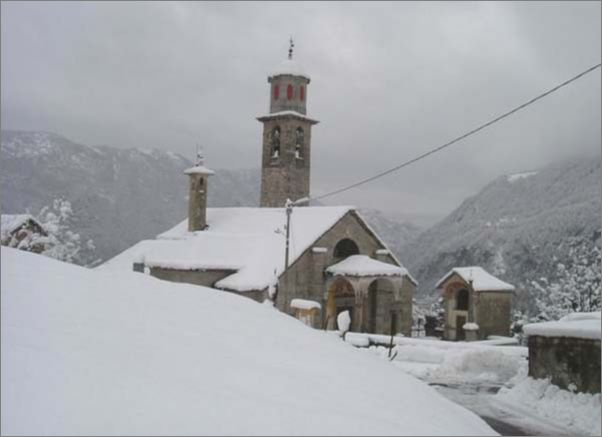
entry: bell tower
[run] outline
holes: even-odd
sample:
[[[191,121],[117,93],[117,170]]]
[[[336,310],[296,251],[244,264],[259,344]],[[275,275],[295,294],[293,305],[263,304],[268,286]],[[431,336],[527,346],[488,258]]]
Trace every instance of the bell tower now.
[[[287,198],[293,201],[309,196],[310,176],[311,127],[319,122],[306,116],[307,89],[310,78],[293,58],[294,45],[291,38],[287,59],[267,78],[270,85],[270,114],[256,118],[263,123],[261,197],[260,207],[284,207]]]

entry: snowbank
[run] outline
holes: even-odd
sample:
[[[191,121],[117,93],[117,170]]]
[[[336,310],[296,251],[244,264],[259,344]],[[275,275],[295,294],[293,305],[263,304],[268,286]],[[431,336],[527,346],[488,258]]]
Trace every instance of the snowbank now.
[[[270,307],[236,295],[197,286],[162,281],[146,275],[103,269],[91,270],[13,249],[1,248],[1,306],[1,434],[99,435],[118,434],[189,435],[209,434],[214,435],[491,435],[496,433],[476,415],[440,396],[435,390],[390,365],[341,341],[335,336],[307,328],[302,323]]]
[[[526,372],[528,349],[523,347],[499,347],[481,344],[475,342],[463,343],[403,338],[396,338],[395,359],[403,369],[407,368],[402,363],[413,363],[406,370],[411,373],[422,378],[451,380],[458,381],[485,381],[499,383],[506,382],[520,374]],[[420,369],[415,365],[419,363],[426,364],[425,369]]]
[[[552,337],[569,337],[601,340],[601,312],[594,312],[592,313],[576,313],[570,314],[556,321],[529,324],[524,326],[523,329],[526,335]]]
[[[500,400],[527,411],[534,411],[537,415],[570,429],[576,434],[601,435],[601,394],[573,393],[563,390],[552,384],[547,380],[535,380],[531,378],[524,378],[511,388],[502,388],[496,397]]]
[[[526,368],[526,363],[525,359],[516,355],[505,353],[502,347],[496,350],[484,349],[474,349],[458,350],[445,354],[441,365],[434,373],[435,376],[442,378],[456,378],[461,374],[463,379],[468,379],[473,382],[477,381],[504,382],[508,381],[519,374],[522,370]]]

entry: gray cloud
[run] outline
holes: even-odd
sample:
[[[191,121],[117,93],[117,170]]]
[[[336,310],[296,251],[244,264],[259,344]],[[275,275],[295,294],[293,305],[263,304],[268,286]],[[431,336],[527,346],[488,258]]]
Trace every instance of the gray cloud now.
[[[62,3],[6,2],[2,4],[2,32],[1,119],[3,128],[50,130],[87,144],[106,144],[124,147],[157,147],[191,156],[195,143],[204,143],[210,165],[218,168],[259,167],[261,126],[254,117],[268,110],[267,73],[285,57],[289,34],[296,38],[296,58],[313,77],[308,92],[309,114],[321,120],[312,133],[312,193],[320,194],[396,164],[452,138],[600,61],[600,2],[352,3],[205,3],[112,3]],[[461,144],[380,181],[328,200],[333,203],[349,203],[409,214],[444,214],[499,174],[535,168],[577,154],[600,154],[600,71]]]

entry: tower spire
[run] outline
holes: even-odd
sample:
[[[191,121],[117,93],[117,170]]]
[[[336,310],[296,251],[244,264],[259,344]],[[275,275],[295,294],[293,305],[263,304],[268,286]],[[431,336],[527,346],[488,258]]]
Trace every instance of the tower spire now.
[[[293,56],[294,42],[292,36],[291,36],[289,40],[289,44],[288,57],[289,60],[292,60]]]

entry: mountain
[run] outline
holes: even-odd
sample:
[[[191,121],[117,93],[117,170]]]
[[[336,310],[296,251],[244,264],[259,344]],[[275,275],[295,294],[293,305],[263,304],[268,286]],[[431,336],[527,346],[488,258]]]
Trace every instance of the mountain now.
[[[542,293],[551,291],[549,285],[554,281],[565,281],[571,268],[576,275],[579,266],[590,269],[594,286],[600,282],[601,175],[600,162],[600,158],[574,160],[535,171],[499,177],[474,196],[467,199],[456,209],[439,223],[423,232],[410,243],[402,255],[402,260],[420,282],[419,294],[423,296],[435,295],[434,286],[437,280],[454,266],[480,265],[493,274],[517,286],[526,295],[539,287]],[[532,292],[531,298],[530,306],[534,305]]]
[[[42,208],[53,203],[54,199],[63,198],[71,202],[76,222],[73,231],[79,233],[83,240],[93,239],[96,248],[94,257],[104,260],[131,246],[141,239],[152,237],[183,219],[187,213],[187,192],[188,182],[183,170],[192,165],[191,161],[175,153],[143,149],[122,149],[105,146],[88,146],[76,143],[57,134],[41,132],[1,131],[0,178],[2,189],[2,213],[20,213],[28,211],[35,214]],[[259,192],[259,176],[256,170],[218,170],[211,180],[208,203],[214,206],[249,206],[258,204]]]
[[[90,146],[79,144],[57,134],[42,132],[1,131],[0,178],[3,190],[2,213],[22,213],[28,211],[36,215],[43,207],[52,205],[55,199],[62,198],[70,202],[74,218],[71,228],[85,241],[92,239],[96,248],[91,259],[106,260],[143,239],[153,237],[169,228],[186,217],[188,180],[182,171],[192,165],[192,161],[174,153],[147,149],[123,149],[105,146]],[[217,170],[210,180],[208,204],[212,206],[259,206],[260,169]],[[366,209],[360,211],[396,254],[412,238],[421,230],[412,224],[395,219],[373,209]]]
[[[415,224],[406,220],[394,216],[375,209],[365,208],[360,208],[359,212],[376,232],[387,244],[390,249],[399,257],[403,254],[410,242],[418,236],[423,229]]]

